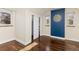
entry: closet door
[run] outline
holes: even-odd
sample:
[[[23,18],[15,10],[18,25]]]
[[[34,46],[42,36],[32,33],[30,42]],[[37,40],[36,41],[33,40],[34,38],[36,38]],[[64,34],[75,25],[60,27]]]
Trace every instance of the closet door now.
[[[65,9],[63,8],[64,9],[52,10],[51,13],[51,35],[53,36],[62,37],[66,36],[64,35],[65,33]]]

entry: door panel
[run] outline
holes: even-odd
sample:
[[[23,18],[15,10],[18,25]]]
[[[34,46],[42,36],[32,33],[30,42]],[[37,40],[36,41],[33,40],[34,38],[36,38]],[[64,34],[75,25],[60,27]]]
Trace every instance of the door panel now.
[[[65,9],[57,9],[59,10],[55,10],[51,11],[51,35],[53,36],[64,37],[65,29],[64,25],[65,27]]]

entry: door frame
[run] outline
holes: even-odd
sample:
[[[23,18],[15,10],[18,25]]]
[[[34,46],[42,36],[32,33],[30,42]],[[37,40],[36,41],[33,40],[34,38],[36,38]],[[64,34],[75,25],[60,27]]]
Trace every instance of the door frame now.
[[[32,28],[31,33],[32,31],[31,38],[31,43],[35,42],[34,41],[34,15],[32,15]],[[38,33],[39,43],[40,41],[40,16],[39,18],[39,22],[38,27],[39,25]]]

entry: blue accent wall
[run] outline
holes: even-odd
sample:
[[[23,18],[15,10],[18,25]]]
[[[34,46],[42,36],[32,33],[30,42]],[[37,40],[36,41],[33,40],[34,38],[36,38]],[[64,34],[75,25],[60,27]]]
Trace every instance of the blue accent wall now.
[[[63,37],[65,36],[65,9],[63,8],[64,9],[52,10],[51,13],[51,34],[52,36]],[[56,22],[52,19],[55,19],[53,17],[57,14],[61,15],[62,19],[61,17],[61,21],[57,22]]]

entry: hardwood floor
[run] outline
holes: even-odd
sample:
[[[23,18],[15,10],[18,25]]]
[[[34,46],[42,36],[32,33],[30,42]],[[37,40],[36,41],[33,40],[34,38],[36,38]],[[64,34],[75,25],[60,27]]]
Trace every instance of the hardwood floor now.
[[[46,36],[41,36],[40,39],[40,43],[38,39],[37,39],[34,41],[39,43],[40,44],[36,46],[31,49],[30,51],[79,51],[79,42],[76,42],[68,40],[62,40],[53,38]]]
[[[42,36],[40,37],[40,41],[39,43],[39,38],[34,41],[35,42],[37,42],[39,44],[35,46],[31,49],[28,51],[79,51],[79,42],[72,41],[68,40],[62,40],[54,38],[52,38],[48,36]],[[18,42],[14,40],[9,42],[1,44],[0,45],[0,51],[18,51],[24,48],[25,46]]]
[[[17,51],[25,47],[25,46],[15,40],[11,41],[6,43],[0,44],[0,51]]]

